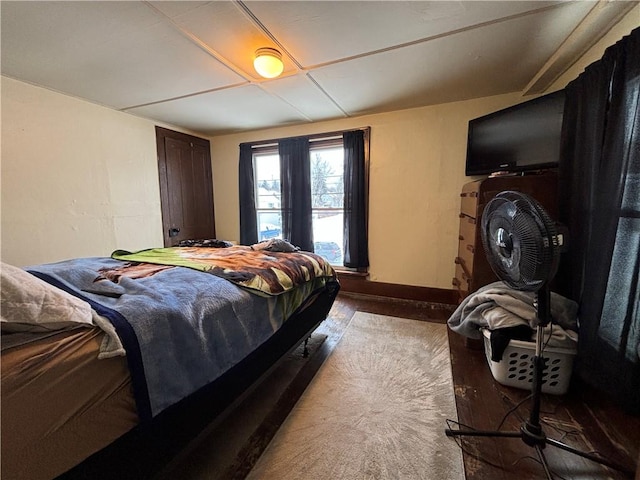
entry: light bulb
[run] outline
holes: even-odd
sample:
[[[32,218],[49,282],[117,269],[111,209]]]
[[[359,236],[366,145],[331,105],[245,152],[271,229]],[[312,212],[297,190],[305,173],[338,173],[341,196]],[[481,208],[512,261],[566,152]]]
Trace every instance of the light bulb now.
[[[256,51],[256,56],[254,60],[254,67],[258,74],[265,78],[274,78],[279,76],[284,70],[281,53],[273,48],[261,48]]]

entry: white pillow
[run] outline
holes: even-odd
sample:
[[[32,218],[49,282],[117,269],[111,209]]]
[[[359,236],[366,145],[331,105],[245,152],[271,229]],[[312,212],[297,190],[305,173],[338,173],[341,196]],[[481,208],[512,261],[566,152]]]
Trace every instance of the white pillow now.
[[[20,268],[0,262],[0,309],[1,331],[6,332],[29,331],[39,332],[63,329],[82,325],[93,326],[92,319],[92,310],[88,303],[65,292],[49,284]]]

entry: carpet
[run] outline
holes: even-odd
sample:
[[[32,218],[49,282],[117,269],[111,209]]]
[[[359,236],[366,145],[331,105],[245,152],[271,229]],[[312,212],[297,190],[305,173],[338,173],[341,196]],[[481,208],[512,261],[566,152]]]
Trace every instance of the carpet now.
[[[365,313],[356,311],[339,343],[320,369],[247,478],[252,480],[279,479],[331,480],[348,479],[464,479],[462,454],[455,442],[445,436],[444,430],[446,418],[457,419],[447,336],[446,325]]]

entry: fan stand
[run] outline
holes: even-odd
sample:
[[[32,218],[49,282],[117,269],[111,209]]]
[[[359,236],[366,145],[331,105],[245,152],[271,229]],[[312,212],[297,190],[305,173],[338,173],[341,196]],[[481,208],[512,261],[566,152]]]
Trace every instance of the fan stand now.
[[[536,348],[533,360],[533,372],[531,409],[528,420],[524,421],[519,431],[486,431],[470,429],[444,429],[447,437],[463,436],[520,438],[529,446],[534,448],[549,480],[554,480],[543,452],[546,445],[550,445],[633,476],[633,472],[606,459],[590,453],[583,452],[554,439],[547,437],[540,424],[540,404],[545,360],[542,354],[544,334],[544,327],[550,323],[550,289],[548,283],[545,283],[538,292],[538,322],[536,330]]]

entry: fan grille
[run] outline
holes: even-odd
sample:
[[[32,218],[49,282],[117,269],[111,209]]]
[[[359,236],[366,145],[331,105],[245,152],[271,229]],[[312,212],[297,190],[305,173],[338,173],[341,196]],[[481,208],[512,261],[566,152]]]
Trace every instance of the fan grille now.
[[[519,192],[507,191],[499,194],[490,201],[485,208],[482,219],[482,242],[490,265],[498,277],[513,288],[520,290],[537,290],[553,278],[557,270],[559,258],[559,245],[557,228],[542,206],[534,198]]]

